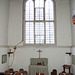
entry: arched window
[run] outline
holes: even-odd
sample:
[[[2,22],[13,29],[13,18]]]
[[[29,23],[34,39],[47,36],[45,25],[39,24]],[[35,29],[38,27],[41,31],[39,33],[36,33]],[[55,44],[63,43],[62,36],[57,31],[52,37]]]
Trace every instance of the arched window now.
[[[55,14],[54,16],[54,2],[51,0],[25,0],[25,44],[55,44],[55,23],[54,20],[55,22],[54,18]]]

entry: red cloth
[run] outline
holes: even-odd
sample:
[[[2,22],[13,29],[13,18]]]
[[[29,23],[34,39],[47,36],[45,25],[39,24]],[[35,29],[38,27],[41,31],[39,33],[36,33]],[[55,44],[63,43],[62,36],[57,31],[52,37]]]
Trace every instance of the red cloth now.
[[[44,73],[36,73],[36,75],[44,75]]]

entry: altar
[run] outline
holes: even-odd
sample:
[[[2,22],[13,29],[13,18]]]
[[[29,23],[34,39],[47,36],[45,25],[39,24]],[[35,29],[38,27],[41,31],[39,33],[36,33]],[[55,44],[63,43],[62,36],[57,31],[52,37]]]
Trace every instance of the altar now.
[[[30,60],[29,71],[29,75],[36,75],[36,73],[44,73],[44,75],[49,75],[48,68],[48,59],[46,58],[31,58]]]

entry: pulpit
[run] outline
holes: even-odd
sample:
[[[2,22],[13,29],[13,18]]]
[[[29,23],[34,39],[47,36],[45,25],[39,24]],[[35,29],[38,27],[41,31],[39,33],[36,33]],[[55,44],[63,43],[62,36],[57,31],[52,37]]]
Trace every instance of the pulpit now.
[[[29,71],[29,75],[34,75],[38,74],[41,75],[41,74],[45,75],[49,75],[48,68],[48,59],[46,58],[31,58],[30,61]]]

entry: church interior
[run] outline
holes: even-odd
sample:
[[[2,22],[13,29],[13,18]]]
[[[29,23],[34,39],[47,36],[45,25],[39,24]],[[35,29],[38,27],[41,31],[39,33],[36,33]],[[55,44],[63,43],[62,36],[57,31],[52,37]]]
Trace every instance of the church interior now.
[[[75,0],[4,0],[0,0],[0,75],[75,75]],[[53,39],[51,39],[52,42],[48,42],[47,31],[48,33],[47,25],[45,25],[49,23],[53,25],[54,25],[54,34]],[[52,10],[53,9],[54,14],[54,18],[51,20],[46,20],[46,15],[49,15],[47,14],[46,13],[46,9],[49,8],[48,10]],[[46,1],[51,1],[54,5],[53,4],[53,8],[50,9],[48,5],[45,3],[49,3]],[[4,74],[9,70],[14,70],[14,74]],[[38,29],[38,24],[41,29],[39,31],[40,35],[36,35],[39,33],[35,31]],[[27,33],[26,29],[28,26],[29,23],[30,30]],[[38,14],[35,12],[40,12],[39,17],[41,16],[41,17],[38,21]],[[26,4],[27,1],[30,1],[31,4]],[[28,16],[30,13],[30,17],[26,17],[26,13]],[[43,36],[41,32],[41,31],[44,31]],[[24,70],[23,74],[19,73]],[[38,2],[41,5],[39,6],[38,7]],[[32,5],[33,3],[34,8],[31,7]],[[28,14],[27,10],[28,11],[30,12]],[[29,9],[28,9],[29,5],[30,7]],[[41,4],[42,2],[43,1],[43,4]],[[52,17],[52,16],[53,15],[49,16]],[[30,18],[32,16],[33,18]],[[34,18],[34,21],[32,19]],[[34,30],[33,28],[34,25]],[[28,33],[30,32],[31,34]],[[32,42],[27,42],[30,41]],[[43,19],[42,17],[43,15]],[[48,39],[50,40],[50,38]],[[31,8],[33,9],[30,9]],[[31,33],[32,32],[34,33]],[[27,36],[28,35],[30,36]],[[39,41],[40,40],[42,41]],[[16,73],[18,74],[15,74]]]

